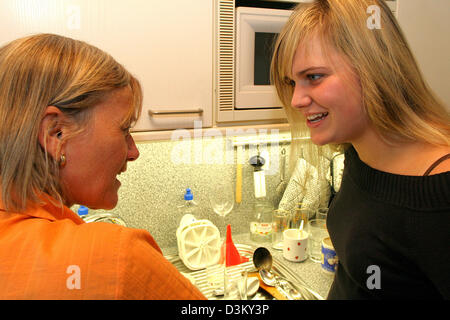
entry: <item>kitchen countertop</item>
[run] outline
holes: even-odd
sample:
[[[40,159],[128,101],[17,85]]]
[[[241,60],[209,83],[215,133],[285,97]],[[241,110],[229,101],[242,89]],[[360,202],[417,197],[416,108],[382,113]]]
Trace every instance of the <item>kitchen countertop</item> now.
[[[233,235],[232,237],[235,244],[243,244],[250,245],[256,248],[259,247],[265,247],[270,250],[273,257],[288,267],[302,279],[303,279],[310,288],[321,296],[326,299],[333,280],[333,275],[326,274],[322,269],[320,264],[314,262],[309,259],[297,263],[289,261],[283,258],[282,250],[276,250],[272,248],[270,243],[259,243],[251,241],[248,233],[244,234]],[[172,255],[177,253],[177,248],[162,248],[164,255]]]

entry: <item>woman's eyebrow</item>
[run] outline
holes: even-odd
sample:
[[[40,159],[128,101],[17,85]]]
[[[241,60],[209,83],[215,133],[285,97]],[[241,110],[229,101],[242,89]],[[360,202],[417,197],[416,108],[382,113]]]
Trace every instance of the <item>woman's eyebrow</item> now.
[[[301,71],[295,73],[295,75],[299,77],[303,75],[305,73],[311,70],[315,69],[324,68],[323,66],[314,66],[310,67]]]

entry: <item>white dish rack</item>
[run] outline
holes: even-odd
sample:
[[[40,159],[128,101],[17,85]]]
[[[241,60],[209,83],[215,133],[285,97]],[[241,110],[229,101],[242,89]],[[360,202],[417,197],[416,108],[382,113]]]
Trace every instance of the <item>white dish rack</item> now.
[[[165,255],[166,259],[170,262],[183,274],[187,275],[187,277],[204,295],[208,300],[219,300],[224,298],[215,296],[213,293],[216,288],[209,283],[207,273],[206,268],[197,270],[189,270],[179,255]],[[272,270],[278,275],[290,281],[293,286],[300,292],[301,292],[305,300],[324,300],[324,298],[314,291],[310,289],[310,287],[299,275],[294,272],[281,261],[279,259],[273,258]],[[248,245],[240,244],[235,244],[241,256],[249,258],[248,262],[231,267],[238,277],[243,270],[249,272],[255,272],[256,270],[253,264],[253,253],[256,248]],[[256,295],[251,300],[267,300],[274,298],[263,290],[259,289]],[[220,268],[217,268],[217,273],[222,272]],[[238,299],[237,295],[236,297],[230,297],[230,299]]]

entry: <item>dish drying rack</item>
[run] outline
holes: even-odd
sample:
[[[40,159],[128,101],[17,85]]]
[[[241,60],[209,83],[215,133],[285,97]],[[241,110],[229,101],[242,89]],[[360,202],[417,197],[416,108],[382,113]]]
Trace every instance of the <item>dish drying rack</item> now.
[[[212,276],[211,274],[207,274],[207,268],[193,271],[186,267],[178,254],[174,255],[165,255],[166,259],[174,265],[181,273],[186,275],[208,300],[223,300],[223,296],[215,296],[214,293],[215,287],[210,285],[208,278]],[[300,277],[296,274],[281,261],[279,259],[273,258],[272,270],[278,275],[291,282],[294,287],[301,293],[305,300],[324,300],[324,298],[312,290],[308,284]],[[232,277],[237,279],[244,270],[250,273],[257,271],[253,264],[253,253],[256,248],[252,246],[243,244],[235,244],[240,254],[250,259],[249,261],[229,268]],[[252,300],[273,300],[274,298],[267,292],[260,288]],[[238,293],[236,291],[227,299],[232,300],[239,299]],[[217,267],[217,276],[223,276],[223,269]],[[214,268],[209,268],[209,272]]]

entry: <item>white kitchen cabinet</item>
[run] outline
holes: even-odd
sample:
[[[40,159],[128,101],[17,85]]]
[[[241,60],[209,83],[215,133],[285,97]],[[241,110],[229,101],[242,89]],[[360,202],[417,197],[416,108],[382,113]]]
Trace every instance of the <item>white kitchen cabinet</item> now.
[[[0,45],[26,35],[43,32],[60,34],[85,41],[94,45],[109,53],[139,79],[144,89],[144,110],[134,130],[139,131],[172,129],[177,128],[194,128],[194,120],[201,120],[203,128],[212,126],[212,100],[213,86],[212,82],[213,52],[213,0],[173,0],[167,1],[153,0],[40,0],[16,0],[12,1],[0,1]],[[179,111],[195,111],[191,114],[156,115],[149,117],[149,109],[156,112]],[[200,108],[203,112],[197,113]]]

